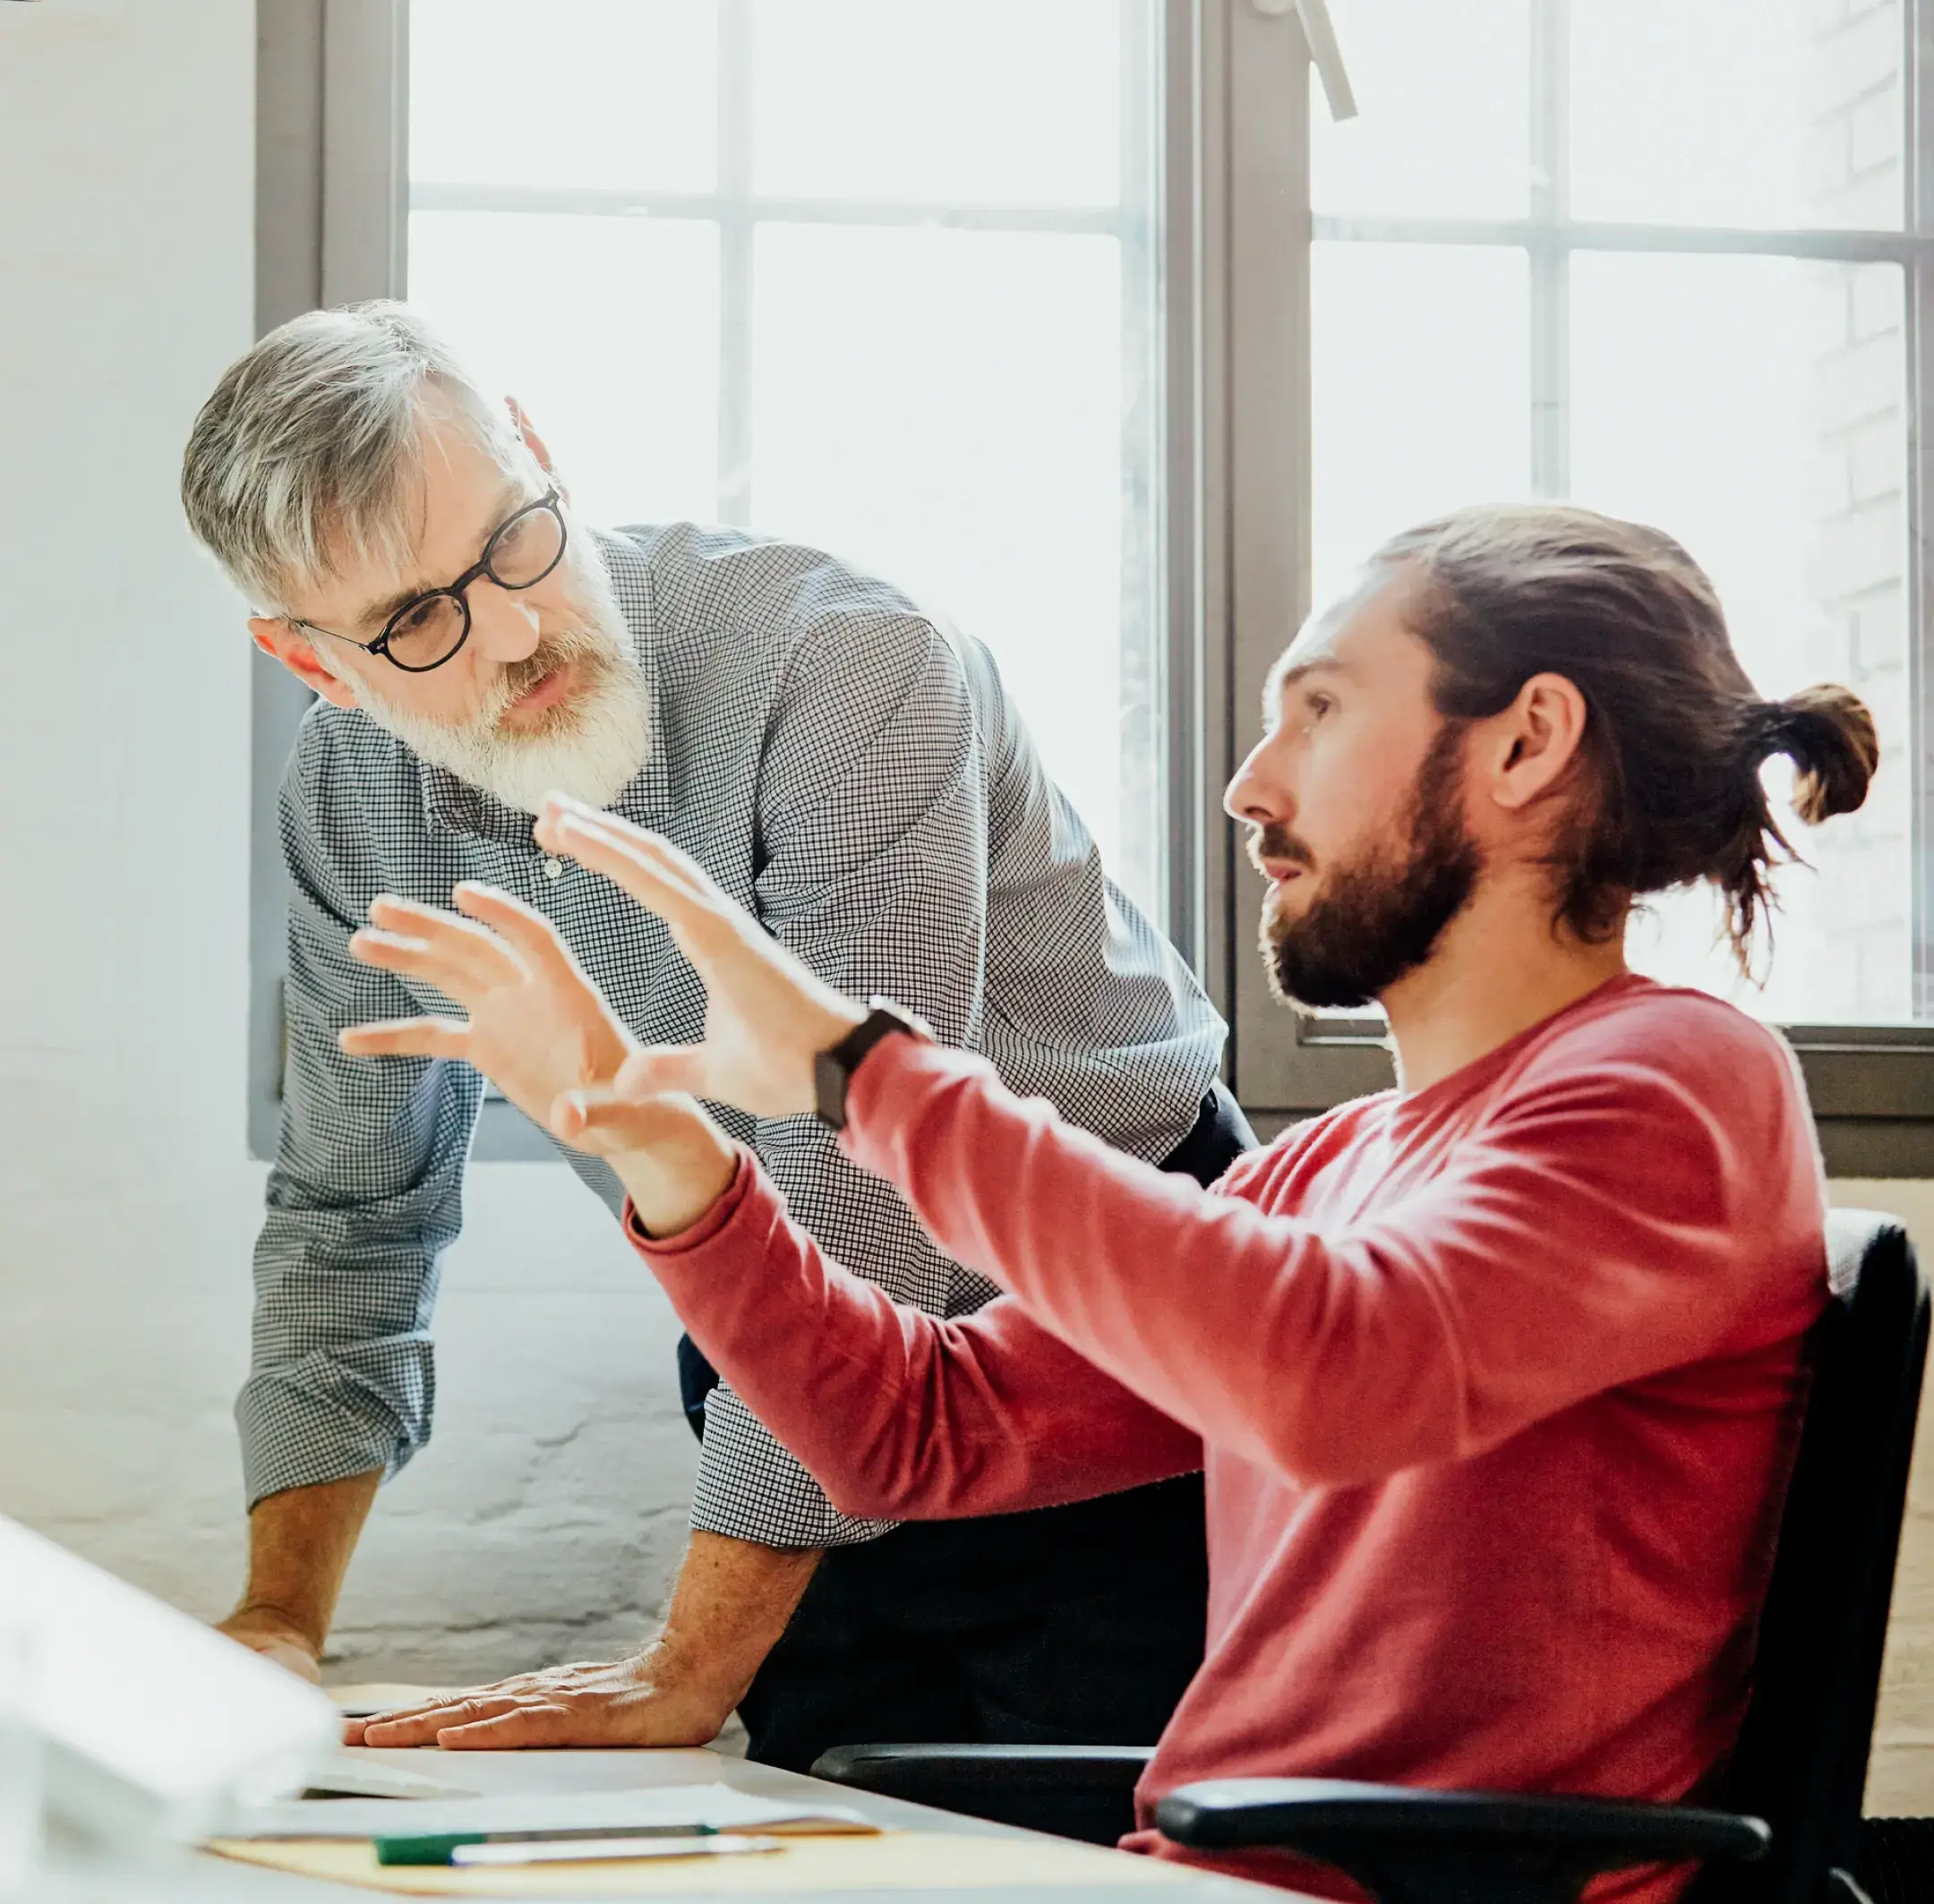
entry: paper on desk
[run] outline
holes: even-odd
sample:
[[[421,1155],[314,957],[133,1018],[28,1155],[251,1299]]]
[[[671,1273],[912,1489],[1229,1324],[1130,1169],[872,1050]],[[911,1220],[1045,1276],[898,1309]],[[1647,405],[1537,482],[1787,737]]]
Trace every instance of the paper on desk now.
[[[873,1890],[947,1891],[1077,1886],[1110,1889],[1193,1882],[1200,1874],[1188,1866],[1042,1837],[975,1836],[896,1831],[871,1837],[792,1838],[770,1856],[493,1868],[380,1866],[369,1843],[218,1841],[209,1848],[220,1856],[292,1874],[402,1895],[467,1898],[620,1896],[632,1898],[805,1894]]]
[[[227,1821],[222,1837],[260,1840],[366,1840],[404,1832],[423,1836],[581,1829],[607,1831],[667,1826],[823,1834],[873,1833],[877,1828],[850,1809],[757,1797],[721,1782],[653,1788],[412,1802],[405,1812],[392,1800],[298,1800],[261,1806]]]
[[[371,1683],[324,1688],[326,1695],[332,1699],[346,1718],[360,1718],[391,1710],[415,1708],[449,1695],[449,1689],[398,1683]]]
[[[475,1789],[412,1772],[375,1758],[354,1756],[346,1752],[309,1779],[304,1797],[324,1797],[333,1799],[356,1797],[397,1800],[468,1799],[481,1796]]]

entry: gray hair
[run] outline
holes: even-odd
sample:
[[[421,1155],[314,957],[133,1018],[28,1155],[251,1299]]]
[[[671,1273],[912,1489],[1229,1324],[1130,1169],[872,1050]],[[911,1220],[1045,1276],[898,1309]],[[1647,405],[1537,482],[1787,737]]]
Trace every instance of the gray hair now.
[[[520,453],[518,434],[504,407],[487,397],[454,352],[412,310],[393,302],[377,301],[304,314],[269,334],[227,370],[197,416],[184,457],[182,495],[190,527],[238,587],[260,610],[284,614],[295,593],[340,575],[345,559],[381,559],[399,569],[413,553],[412,511],[422,430],[425,420],[454,419],[478,447],[509,467]]]

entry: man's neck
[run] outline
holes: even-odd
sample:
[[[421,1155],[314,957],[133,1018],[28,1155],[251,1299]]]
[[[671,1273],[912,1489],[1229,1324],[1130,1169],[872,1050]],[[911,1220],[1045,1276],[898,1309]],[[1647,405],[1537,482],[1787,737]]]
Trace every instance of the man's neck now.
[[[1604,943],[1587,943],[1552,920],[1552,901],[1542,876],[1481,883],[1470,903],[1445,931],[1430,960],[1391,988],[1381,999],[1391,1023],[1399,1088],[1408,1094],[1427,1089],[1625,972],[1622,923]]]

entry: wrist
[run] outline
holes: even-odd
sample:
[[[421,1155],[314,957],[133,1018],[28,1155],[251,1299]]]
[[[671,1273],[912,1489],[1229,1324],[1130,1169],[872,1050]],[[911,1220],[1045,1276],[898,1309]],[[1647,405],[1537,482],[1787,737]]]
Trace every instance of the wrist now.
[[[686,1644],[668,1629],[646,1644],[638,1659],[640,1675],[657,1700],[682,1713],[693,1731],[715,1738],[734,1711],[757,1669],[757,1660],[740,1671],[736,1661],[724,1661],[716,1653]]]
[[[224,1631],[246,1631],[281,1638],[298,1644],[313,1653],[320,1653],[323,1641],[314,1621],[294,1609],[271,1600],[252,1597],[244,1598],[219,1625]]]
[[[887,997],[874,996],[863,1014],[834,1044],[817,1052],[814,1061],[815,1112],[819,1120],[835,1131],[846,1128],[849,1092],[854,1077],[877,1046],[899,1035],[929,1042],[933,1034],[924,1021]]]
[[[697,1118],[676,1136],[646,1148],[616,1153],[608,1158],[631,1201],[636,1218],[652,1239],[670,1239],[696,1225],[732,1185],[739,1169],[739,1152],[707,1119]]]

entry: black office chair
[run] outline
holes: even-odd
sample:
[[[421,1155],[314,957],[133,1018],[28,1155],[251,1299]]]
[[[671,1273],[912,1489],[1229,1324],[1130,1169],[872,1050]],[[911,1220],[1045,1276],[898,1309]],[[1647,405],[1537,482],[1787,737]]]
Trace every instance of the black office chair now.
[[[1156,1823],[1175,1842],[1206,1850],[1289,1849],[1344,1869],[1386,1904],[1571,1904],[1597,1874],[1661,1861],[1701,1862],[1688,1904],[1927,1904],[1934,1899],[1934,1820],[1861,1820],[1860,1814],[1929,1329],[1929,1290],[1904,1231],[1890,1217],[1841,1210],[1827,1222],[1832,1301],[1810,1337],[1810,1392],[1760,1629],[1751,1696],[1736,1749],[1707,1808],[1538,1795],[1443,1792],[1315,1780],[1229,1780],[1178,1788],[1158,1804]],[[1150,1754],[1139,1748],[941,1746],[848,1746],[825,1755],[813,1769],[821,1777],[908,1799],[1091,1839],[1131,1828],[1133,1787]]]

